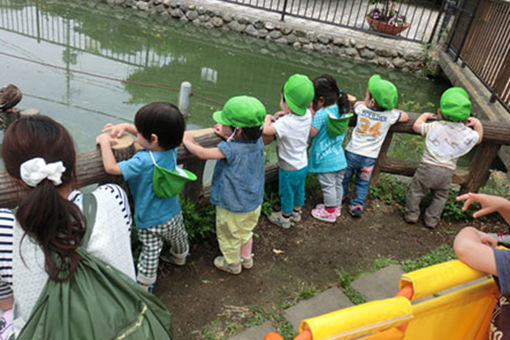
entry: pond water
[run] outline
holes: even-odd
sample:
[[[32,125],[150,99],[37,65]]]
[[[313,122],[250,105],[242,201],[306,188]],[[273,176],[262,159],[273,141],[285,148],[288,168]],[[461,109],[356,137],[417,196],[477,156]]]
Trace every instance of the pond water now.
[[[189,128],[212,127],[211,113],[219,108],[231,96],[245,94],[259,98],[271,113],[278,110],[281,86],[289,75],[299,72],[313,77],[326,72],[333,74],[343,90],[363,99],[368,78],[376,72],[396,83],[400,94],[400,102],[410,110],[434,110],[442,91],[449,86],[448,82],[427,79],[337,57],[296,51],[291,47],[274,44],[235,33],[210,30],[168,18],[146,18],[142,13],[91,1],[66,0],[49,1],[0,0],[0,85],[14,83],[25,93],[19,108],[35,108],[61,122],[71,131],[79,153],[94,149],[94,140],[104,124],[132,121],[135,113],[142,105],[154,101],[167,101],[177,103],[178,95],[176,91],[184,80],[191,82],[195,96],[191,98],[191,113],[186,119]]]

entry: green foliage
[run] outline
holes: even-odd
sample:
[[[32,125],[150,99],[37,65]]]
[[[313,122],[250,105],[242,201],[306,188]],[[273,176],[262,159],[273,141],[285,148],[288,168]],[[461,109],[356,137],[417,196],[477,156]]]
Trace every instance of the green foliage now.
[[[195,203],[188,198],[185,198],[180,200],[181,207],[187,232],[189,236],[190,241],[200,241],[215,233],[215,209],[213,205],[208,203],[199,205]]]
[[[312,286],[308,286],[310,287],[305,287],[299,291],[298,296],[298,300],[304,300],[308,299],[312,297],[316,294],[316,291],[314,287]]]
[[[490,170],[490,174],[485,186],[479,191],[487,194],[499,196],[509,199],[510,197],[510,184],[507,175],[503,172],[495,170]]]
[[[362,295],[351,287],[351,284],[354,279],[352,275],[350,273],[344,272],[339,272],[337,273],[339,280],[339,282],[344,294],[346,295],[353,304],[360,304],[366,302],[366,301]]]
[[[266,189],[264,193],[264,202],[263,200],[261,211],[263,215],[268,216],[270,215],[272,211],[279,211],[280,209],[280,199],[277,191],[276,188],[272,187],[270,188],[266,188]]]
[[[444,244],[428,253],[416,259],[411,260],[411,259],[401,261],[400,263],[402,268],[405,272],[409,272],[417,270],[425,267],[444,262],[451,260],[456,259],[456,256],[451,246]]]
[[[399,179],[397,177],[386,174],[381,174],[376,184],[371,186],[369,190],[371,196],[384,202],[387,204],[397,203],[403,206],[405,205],[406,201],[408,187],[409,185],[404,183]]]

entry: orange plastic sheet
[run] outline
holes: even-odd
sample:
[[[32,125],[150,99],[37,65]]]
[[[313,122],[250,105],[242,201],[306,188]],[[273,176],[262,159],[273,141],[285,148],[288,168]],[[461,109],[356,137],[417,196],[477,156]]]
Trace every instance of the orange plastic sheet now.
[[[435,340],[439,339],[460,340],[478,340],[487,339],[490,316],[499,295],[498,289],[493,279],[480,272],[473,270],[458,260],[443,263],[403,275],[400,281],[400,289],[405,288],[407,297],[411,291],[410,299],[402,296],[366,303],[302,321],[300,327],[301,332],[309,332],[308,340],[356,339],[379,340],[401,339],[412,340]]]

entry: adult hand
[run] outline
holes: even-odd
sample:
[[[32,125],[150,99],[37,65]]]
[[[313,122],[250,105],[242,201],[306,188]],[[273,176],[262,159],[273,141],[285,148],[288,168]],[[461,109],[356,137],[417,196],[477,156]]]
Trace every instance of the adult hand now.
[[[482,208],[474,213],[472,217],[477,218],[486,215],[499,210],[509,203],[507,200],[501,197],[484,194],[469,193],[467,194],[461,195],[456,198],[457,201],[465,201],[462,209],[463,211],[467,210],[472,203],[476,202],[481,204]]]

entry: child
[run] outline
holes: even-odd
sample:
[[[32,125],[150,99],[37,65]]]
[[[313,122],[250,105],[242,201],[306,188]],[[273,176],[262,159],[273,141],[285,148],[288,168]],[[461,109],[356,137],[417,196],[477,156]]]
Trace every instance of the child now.
[[[432,190],[432,201],[424,213],[424,225],[429,228],[435,228],[439,222],[450,188],[452,178],[458,158],[467,153],[477,144],[482,141],[483,133],[483,128],[479,120],[470,116],[471,104],[467,93],[463,88],[453,87],[443,93],[440,100],[440,108],[437,115],[444,120],[429,123],[425,123],[429,119],[437,120],[436,114],[428,113],[422,114],[414,123],[413,130],[426,137],[424,151],[421,163],[415,173],[407,194],[407,199],[405,213],[405,220],[409,223],[416,223],[420,215],[420,202],[428,192]]]
[[[494,308],[490,321],[488,339],[508,339],[510,331],[508,324],[510,317],[510,307],[508,301],[510,298],[510,252],[506,249],[497,249],[496,246],[501,241],[497,235],[484,233],[472,227],[466,227],[457,234],[454,243],[454,250],[460,261],[477,270],[497,277],[496,283],[499,289],[499,298]],[[474,219],[497,211],[504,219],[507,223],[510,223],[510,202],[504,198],[500,197],[483,194],[468,193],[457,197],[457,201],[466,200],[462,210],[466,210],[473,202],[481,203],[482,208],[473,214]]]
[[[20,102],[22,98],[22,94],[18,87],[14,85],[10,84],[0,89],[0,112],[16,113],[16,109],[13,108]]]
[[[314,89],[313,84],[307,76],[299,74],[294,74],[288,79],[283,88],[280,105],[283,112],[276,113],[279,119],[275,121],[275,117],[267,114],[264,125],[263,134],[272,138],[275,136],[277,141],[279,174],[279,192],[281,203],[281,211],[271,213],[268,220],[276,225],[286,229],[290,228],[292,221],[297,222],[301,221],[301,209],[304,204],[305,192],[305,183],[308,163],[307,154],[307,144],[311,123],[311,113],[308,109],[314,97]]]
[[[383,142],[391,126],[397,122],[404,122],[408,120],[408,115],[404,112],[395,109],[398,101],[398,94],[397,89],[394,84],[389,81],[382,79],[380,75],[373,75],[369,80],[365,101],[354,103],[354,112],[357,116],[357,123],[352,133],[351,139],[346,148],[345,156],[347,160],[347,167],[343,182],[344,195],[347,194],[349,184],[354,173],[356,173],[355,186],[355,192],[349,207],[349,211],[353,217],[361,217],[363,211],[373,169]]]
[[[323,192],[324,204],[319,204],[311,212],[313,217],[322,221],[334,223],[341,212],[340,208],[343,195],[343,180],[347,164],[342,146],[350,115],[346,115],[351,109],[347,93],[339,89],[335,79],[330,74],[323,74],[313,80],[315,93],[312,106],[316,111],[313,117],[310,135],[313,139],[309,155],[309,172],[316,173]],[[339,129],[332,131],[337,125]]]
[[[106,125],[103,131],[111,131],[111,134],[102,134],[97,138],[97,142],[100,146],[105,170],[110,175],[121,175],[128,184],[135,203],[135,218],[139,239],[143,245],[138,264],[137,280],[144,288],[151,290],[157,278],[158,260],[164,240],[170,242],[170,251],[162,260],[181,266],[185,264],[189,250],[188,235],[185,229],[181,210],[177,196],[166,198],[157,197],[153,190],[153,175],[155,164],[170,171],[176,167],[177,148],[181,143],[185,127],[185,122],[178,108],[174,105],[164,102],[155,102],[142,107],[135,116],[134,125],[125,123],[114,126],[110,124]],[[116,143],[111,137],[120,137],[125,130],[136,136],[136,140],[145,150],[139,151],[130,159],[117,163],[111,149],[111,144]]]
[[[242,268],[249,269],[253,267],[252,249],[253,239],[253,231],[258,221],[264,196],[265,164],[261,134],[261,129],[266,113],[264,105],[257,98],[246,96],[237,96],[229,99],[225,104],[222,111],[214,112],[213,119],[219,124],[215,124],[215,132],[226,139],[213,148],[205,148],[195,143],[192,133],[186,132],[183,141],[186,148],[192,153],[202,159],[218,159],[214,170],[210,194],[211,203],[216,205],[216,231],[220,250],[223,256],[219,256],[214,259],[214,267],[231,274],[241,274]]]

